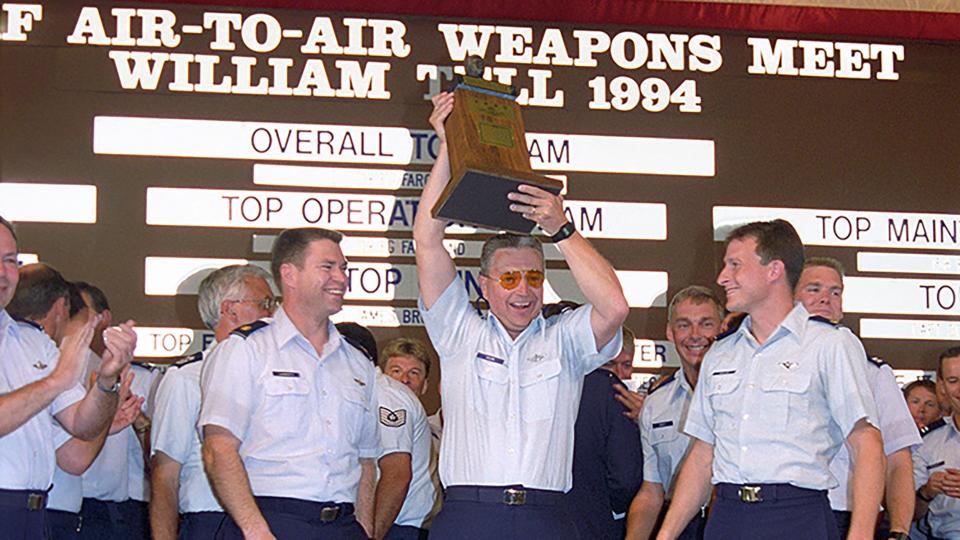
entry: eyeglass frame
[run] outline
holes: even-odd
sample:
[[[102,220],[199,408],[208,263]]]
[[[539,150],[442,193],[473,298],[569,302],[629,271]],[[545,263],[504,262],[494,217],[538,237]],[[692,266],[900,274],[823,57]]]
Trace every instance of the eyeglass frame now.
[[[280,299],[273,297],[267,297],[260,299],[231,299],[230,302],[241,303],[249,303],[257,305],[262,309],[272,314],[280,305]]]
[[[504,290],[513,290],[520,286],[521,279],[525,280],[530,287],[537,288],[542,288],[546,280],[545,271],[538,269],[528,269],[523,271],[519,270],[508,271],[502,273],[497,278],[484,274],[480,274],[490,279],[494,279]],[[503,281],[506,276],[510,276],[512,275],[519,278],[514,286],[510,287],[506,286]],[[531,283],[528,276],[532,273],[539,274],[540,278],[540,282],[538,286]]]

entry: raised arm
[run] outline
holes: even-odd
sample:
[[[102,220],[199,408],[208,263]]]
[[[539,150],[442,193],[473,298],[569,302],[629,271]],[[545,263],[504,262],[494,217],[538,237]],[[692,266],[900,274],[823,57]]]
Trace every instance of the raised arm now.
[[[413,233],[416,244],[416,260],[419,290],[424,306],[429,310],[456,276],[455,264],[443,245],[443,240],[446,221],[432,218],[431,211],[451,177],[450,166],[444,126],[444,122],[453,109],[453,93],[440,93],[432,98],[434,108],[429,120],[440,142],[437,158],[423,190],[415,219]]]
[[[578,286],[592,307],[591,324],[598,350],[615,337],[630,311],[620,283],[610,263],[577,231],[557,244]],[[508,198],[514,202],[509,208],[534,222],[549,236],[556,234],[567,221],[561,197],[536,187],[528,185],[521,185],[518,192],[509,193]]]

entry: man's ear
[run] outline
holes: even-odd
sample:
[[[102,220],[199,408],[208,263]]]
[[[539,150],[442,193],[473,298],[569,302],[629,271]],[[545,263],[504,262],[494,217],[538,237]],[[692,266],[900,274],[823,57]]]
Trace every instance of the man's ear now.
[[[672,325],[670,325],[668,321],[668,323],[666,326],[666,336],[669,342],[674,343],[675,343],[674,338],[674,334],[672,329]]]
[[[775,259],[766,265],[768,278],[771,283],[783,278],[786,282],[786,270],[785,265],[782,260]]]

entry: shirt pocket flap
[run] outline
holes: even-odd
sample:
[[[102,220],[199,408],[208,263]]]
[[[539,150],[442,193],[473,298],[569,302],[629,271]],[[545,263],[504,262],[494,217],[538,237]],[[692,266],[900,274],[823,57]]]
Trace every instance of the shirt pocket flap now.
[[[766,379],[761,382],[761,389],[770,392],[777,392],[779,391],[798,394],[806,392],[810,386],[811,378],[810,374],[782,374]]]
[[[707,396],[722,395],[730,394],[740,386],[740,377],[733,375],[727,375],[719,376],[713,375],[706,386],[705,391]]]
[[[545,360],[538,363],[521,371],[519,375],[519,387],[525,387],[551,379],[558,376],[562,369],[561,363],[559,359]]]
[[[675,425],[672,421],[666,422],[660,421],[662,422],[654,422],[653,426],[650,431],[650,439],[652,444],[657,444],[664,443],[675,440],[680,434],[678,430],[679,426]]]
[[[477,376],[481,379],[490,383],[503,384],[507,384],[509,376],[509,371],[506,366],[482,360],[477,360]]]
[[[282,377],[274,376],[266,379],[264,385],[264,393],[269,396],[300,395],[305,395],[309,394],[309,386],[306,380],[302,378]]]

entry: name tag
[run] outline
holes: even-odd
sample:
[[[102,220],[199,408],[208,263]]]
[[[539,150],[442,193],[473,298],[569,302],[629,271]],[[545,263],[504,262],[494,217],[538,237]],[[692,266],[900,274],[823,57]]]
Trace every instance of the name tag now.
[[[933,464],[926,467],[927,471],[935,468],[940,467],[945,465],[945,461],[940,461],[938,462]]]
[[[653,429],[655,429],[672,426],[674,425],[674,423],[671,419],[670,421],[666,421],[654,423],[652,426]]]
[[[505,363],[505,360],[494,356],[483,353],[477,353],[477,358],[486,361],[502,365]]]
[[[294,378],[298,378],[301,376],[299,372],[287,371],[272,371],[272,375],[278,377]]]
[[[737,370],[725,370],[721,371],[716,371],[712,372],[713,377],[714,376],[727,375],[736,373]]]

